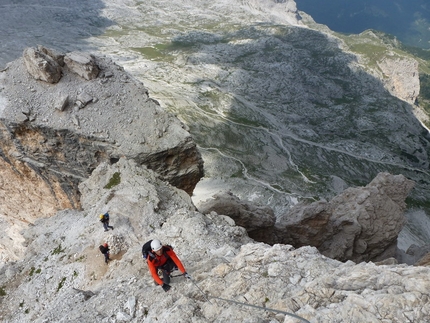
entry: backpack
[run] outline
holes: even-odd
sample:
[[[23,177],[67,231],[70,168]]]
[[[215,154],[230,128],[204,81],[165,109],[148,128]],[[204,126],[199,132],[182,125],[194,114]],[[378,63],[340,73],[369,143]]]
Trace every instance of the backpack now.
[[[147,259],[148,257],[153,258],[155,257],[153,253],[152,252],[151,244],[152,240],[148,240],[142,247],[142,255],[144,259]]]
[[[103,213],[103,217],[100,218],[101,223],[102,222],[109,221],[109,215],[107,211],[104,215]]]
[[[152,240],[148,240],[142,247],[142,255],[144,259],[147,259],[149,257],[150,260],[154,259],[155,257],[154,253],[152,251],[151,244]],[[169,245],[163,245],[163,251],[173,250],[173,247]]]
[[[100,244],[99,249],[103,255],[104,254],[107,253],[109,249],[105,247],[102,245],[101,246]]]

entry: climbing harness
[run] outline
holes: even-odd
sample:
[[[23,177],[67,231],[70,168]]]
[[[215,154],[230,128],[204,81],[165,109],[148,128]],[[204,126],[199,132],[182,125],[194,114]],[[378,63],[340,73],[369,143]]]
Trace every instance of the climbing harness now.
[[[194,281],[190,278],[191,282],[197,287],[204,296],[208,302],[212,304],[209,300],[209,298],[216,299],[236,304],[255,308],[260,309],[267,311],[284,314],[295,318],[307,323],[311,323],[309,321],[295,314],[283,311],[255,305],[236,301],[222,298],[216,297],[210,295],[206,295]]]

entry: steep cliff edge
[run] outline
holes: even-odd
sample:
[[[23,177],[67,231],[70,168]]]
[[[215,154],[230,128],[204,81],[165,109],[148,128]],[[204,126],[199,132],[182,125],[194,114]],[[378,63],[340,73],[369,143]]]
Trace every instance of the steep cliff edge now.
[[[235,225],[231,218],[225,216],[203,215],[195,210],[189,196],[184,192],[160,180],[157,174],[121,157],[118,162],[112,165],[101,163],[90,177],[81,184],[83,211],[63,210],[52,217],[38,220],[25,233],[28,250],[23,260],[0,267],[0,320],[8,323],[77,322],[260,322],[282,323],[301,322],[283,314],[292,313],[313,323],[332,322],[426,322],[430,308],[430,268],[386,264],[342,262],[325,257],[312,247],[294,248],[288,245],[269,245],[252,242],[244,229]],[[160,286],[155,286],[141,255],[142,244],[148,239],[158,238],[164,243],[172,244],[194,281],[178,277],[172,278],[172,289],[166,294]],[[104,232],[97,215],[103,209],[109,209],[114,230]],[[111,247],[111,261],[107,266],[97,246],[106,241]],[[101,187],[118,172],[122,180],[108,190]],[[261,308],[246,307],[247,303]]]
[[[12,226],[18,223],[14,220],[33,222],[36,218],[52,215],[58,210],[68,208],[80,209],[78,185],[102,162],[114,163],[123,155],[160,173],[161,178],[191,194],[196,184],[203,175],[203,163],[195,144],[181,122],[174,116],[165,112],[156,101],[151,99],[146,88],[110,60],[100,57],[94,57],[84,53],[70,53],[65,55],[41,47],[25,51],[24,57],[12,62],[0,74],[0,176],[1,180],[0,199],[0,214],[7,216],[5,220]],[[59,66],[49,71],[44,67],[55,63]],[[91,68],[98,68],[97,73],[89,72]]]

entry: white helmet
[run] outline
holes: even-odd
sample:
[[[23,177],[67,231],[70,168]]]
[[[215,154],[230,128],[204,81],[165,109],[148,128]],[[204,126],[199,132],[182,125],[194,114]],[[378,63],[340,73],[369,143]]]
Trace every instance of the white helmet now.
[[[162,247],[162,245],[160,241],[156,239],[154,239],[151,243],[151,248],[154,252],[160,250]]]

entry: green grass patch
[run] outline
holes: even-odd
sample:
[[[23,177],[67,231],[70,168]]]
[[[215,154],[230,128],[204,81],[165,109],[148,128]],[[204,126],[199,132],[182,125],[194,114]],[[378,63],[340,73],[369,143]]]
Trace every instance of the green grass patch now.
[[[104,187],[106,189],[110,189],[115,186],[119,185],[121,181],[120,173],[119,172],[115,172],[112,177],[111,177],[109,181]]]
[[[57,292],[62,288],[66,280],[66,277],[63,277],[60,281],[57,288]]]
[[[51,253],[52,255],[59,254],[65,251],[65,249],[62,249],[61,244],[59,244]]]

